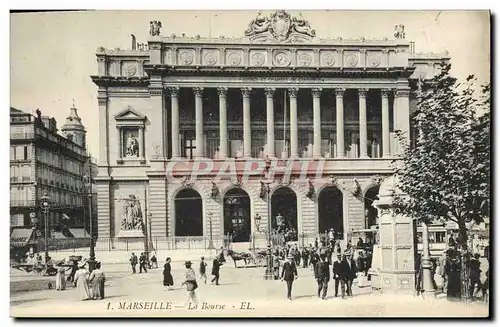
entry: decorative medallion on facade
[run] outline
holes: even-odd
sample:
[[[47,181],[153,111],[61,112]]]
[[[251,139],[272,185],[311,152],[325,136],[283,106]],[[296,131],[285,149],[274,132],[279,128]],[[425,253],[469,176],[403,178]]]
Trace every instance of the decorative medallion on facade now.
[[[335,58],[334,53],[330,52],[329,52],[322,54],[322,61],[323,65],[330,67],[334,65],[335,63]]]
[[[315,36],[315,30],[313,30],[308,22],[303,18],[301,13],[298,17],[292,17],[290,14],[283,10],[279,10],[268,16],[263,16],[261,12],[259,12],[256,18],[250,22],[248,29],[245,31],[245,35],[248,36],[251,42],[255,42],[268,43],[272,42],[289,43],[299,43],[309,41]]]
[[[301,52],[298,56],[298,65],[300,66],[304,66],[306,67],[311,65],[313,60],[313,58],[311,54],[306,52],[302,53]]]
[[[242,56],[241,53],[237,52],[230,52],[227,57],[227,63],[233,66],[239,66],[242,60]]]
[[[192,63],[194,59],[194,53],[191,51],[182,51],[179,56],[180,62],[180,64],[187,65],[193,64]]]
[[[217,53],[216,55],[215,51],[210,51],[205,53],[203,59],[204,57],[204,64],[209,65],[211,66],[216,64],[217,62]]]
[[[345,58],[345,64],[350,67],[355,67],[358,63],[358,55],[356,54],[350,53],[352,54],[347,54]]]
[[[261,66],[263,65],[265,61],[265,57],[264,54],[260,53],[254,53],[251,57],[251,64],[254,66]]]
[[[274,64],[277,66],[284,67],[289,65],[291,61],[289,52],[287,51],[278,51],[274,53]]]
[[[377,67],[379,66],[381,62],[381,58],[379,54],[375,53],[371,53],[373,54],[368,55],[367,61],[367,65],[371,67]]]
[[[123,69],[123,72],[125,76],[130,76],[128,77],[135,76],[137,72],[137,65],[135,64],[129,63],[131,64],[126,64]]]

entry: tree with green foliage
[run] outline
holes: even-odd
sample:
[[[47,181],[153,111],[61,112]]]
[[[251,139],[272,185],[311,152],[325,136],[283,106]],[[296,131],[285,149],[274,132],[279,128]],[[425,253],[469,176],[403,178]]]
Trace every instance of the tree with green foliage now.
[[[488,213],[490,194],[490,85],[483,86],[478,97],[475,90],[475,77],[470,75],[463,86],[449,74],[450,65],[442,63],[439,74],[429,81],[420,81],[417,93],[418,105],[411,124],[418,130],[414,146],[410,146],[407,135],[399,131],[395,132],[403,150],[402,157],[394,162],[396,171],[396,186],[406,195],[395,198],[395,205],[402,213],[419,221],[427,223],[437,220],[452,221],[459,226],[459,243],[462,249],[467,249],[468,234],[467,223],[473,221],[479,224]]]

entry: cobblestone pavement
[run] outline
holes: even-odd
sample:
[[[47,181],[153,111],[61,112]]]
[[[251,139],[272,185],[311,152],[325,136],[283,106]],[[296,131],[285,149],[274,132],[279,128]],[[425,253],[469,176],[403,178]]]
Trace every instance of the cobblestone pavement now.
[[[47,316],[155,316],[159,317],[190,316],[262,316],[373,317],[399,317],[404,316],[417,317],[421,316],[432,317],[461,316],[484,317],[488,316],[488,307],[483,304],[475,304],[465,305],[444,300],[428,300],[410,295],[396,295],[372,294],[370,287],[361,288],[353,286],[354,296],[346,299],[333,297],[333,282],[329,282],[328,300],[322,300],[316,297],[317,286],[311,269],[299,268],[299,277],[294,285],[292,302],[286,299],[286,283],[279,281],[263,281],[264,268],[235,268],[230,261],[221,270],[220,286],[201,283],[197,293],[199,304],[197,308],[186,307],[187,291],[179,285],[183,280],[184,270],[181,263],[173,263],[174,289],[167,292],[162,285],[162,269],[154,269],[145,274],[130,274],[129,265],[110,265],[104,268],[109,280],[106,284],[106,299],[97,301],[77,301],[76,291],[72,288],[62,291],[46,290],[11,294],[11,315],[32,317]]]

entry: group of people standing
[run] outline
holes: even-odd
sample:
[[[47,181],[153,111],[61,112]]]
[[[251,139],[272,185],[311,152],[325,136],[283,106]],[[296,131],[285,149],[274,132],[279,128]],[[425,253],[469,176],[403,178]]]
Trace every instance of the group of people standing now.
[[[79,265],[75,264],[77,269],[73,269],[67,279],[65,273],[66,269],[63,267],[59,268],[56,277],[56,290],[59,291],[65,290],[67,286],[67,281],[73,284],[77,291],[78,297],[81,300],[93,300],[104,299],[104,293],[106,277],[104,273],[101,269],[101,263],[97,262],[91,273],[86,267],[88,262],[84,262]]]

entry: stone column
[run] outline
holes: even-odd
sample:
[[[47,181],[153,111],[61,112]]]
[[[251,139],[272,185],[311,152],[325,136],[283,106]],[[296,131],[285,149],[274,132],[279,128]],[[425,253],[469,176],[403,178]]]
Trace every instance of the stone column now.
[[[99,166],[109,166],[109,157],[108,155],[109,143],[108,126],[109,128],[108,119],[108,97],[106,91],[102,90],[98,90],[98,96],[99,116],[98,120],[99,132]]]
[[[403,132],[407,139],[409,140],[410,134],[409,102],[410,90],[408,89],[397,89],[395,96],[395,101],[397,105],[395,109],[395,115],[397,111],[397,115],[394,116],[397,120],[397,129]]]
[[[275,88],[265,88],[266,101],[267,123],[267,148],[269,157],[275,157],[275,153],[274,126],[274,96]]]
[[[145,146],[144,127],[140,127],[139,130],[139,158],[142,160],[146,159],[145,158],[145,153],[144,148]]]
[[[195,117],[196,129],[195,133],[196,143],[196,152],[195,157],[203,157],[204,153],[203,144],[204,146],[203,137],[204,124],[203,115],[203,106],[202,99],[203,87],[196,87],[192,89],[195,96]]]
[[[297,110],[297,104],[298,88],[289,88],[290,110],[290,138],[291,158],[295,158],[299,157],[298,150],[298,133]]]
[[[367,118],[366,101],[367,89],[362,88],[358,90],[359,100],[359,122],[360,144],[360,158],[364,159],[368,158],[367,147]]]
[[[220,87],[217,89],[219,97],[219,123],[220,137],[219,154],[219,158],[226,158],[227,156],[228,139],[227,136],[227,101],[226,103],[227,91],[228,89],[224,87]]]
[[[390,130],[389,107],[389,100],[388,98],[390,90],[386,89],[382,89],[381,96],[382,94],[382,140],[383,154],[383,158],[387,158],[391,156],[390,147]]]
[[[179,91],[179,87],[171,87],[169,88],[171,99],[171,129],[172,133],[171,137],[172,143],[172,159],[179,158],[179,151],[180,153],[179,144],[179,101],[178,97]]]
[[[320,103],[320,99],[322,88],[314,88],[311,90],[313,98],[313,122],[314,134],[313,157],[315,158],[321,158],[321,124]]]
[[[241,89],[243,101],[243,126],[244,158],[251,158],[251,129],[250,106],[250,102],[251,88],[243,88]]]
[[[337,158],[345,158],[345,153],[344,130],[344,115],[343,96],[346,89],[340,88],[335,90],[336,98],[336,132],[337,140],[336,138],[337,148]]]

